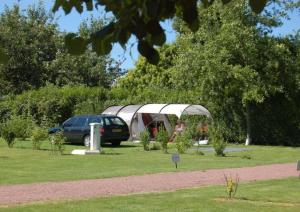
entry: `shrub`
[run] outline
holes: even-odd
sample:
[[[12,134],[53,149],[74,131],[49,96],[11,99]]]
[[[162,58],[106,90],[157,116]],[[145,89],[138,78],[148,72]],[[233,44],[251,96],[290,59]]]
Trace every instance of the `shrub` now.
[[[145,151],[149,151],[151,149],[149,148],[150,142],[150,136],[148,131],[146,130],[144,130],[144,131],[140,133],[140,136],[141,142]]]
[[[186,152],[188,148],[189,149],[192,145],[192,143],[190,137],[189,138],[188,134],[184,133],[179,133],[181,134],[177,134],[174,141],[176,149],[177,149],[178,153],[181,153],[182,154]]]
[[[160,150],[161,148],[161,143],[157,142],[153,142],[151,150]]]
[[[61,156],[62,155],[65,149],[65,146],[64,146],[66,139],[63,134],[63,132],[58,132],[51,135],[51,146],[52,152],[60,152]]]
[[[168,132],[161,126],[159,129],[159,130],[156,137],[156,141],[160,143],[162,148],[165,154],[166,153],[168,152],[168,144],[167,146],[169,139]]]
[[[29,137],[30,137],[32,128],[36,125],[35,124],[30,117],[19,116],[13,115],[7,121],[1,125],[1,135],[6,141],[9,147],[11,148],[13,147],[15,138],[20,138],[23,140]]]
[[[44,140],[48,138],[48,133],[46,129],[39,127],[36,126],[32,131],[31,139],[32,141],[32,145],[33,149],[38,150],[40,149],[41,143]]]
[[[222,126],[224,125],[214,123],[210,128],[210,133],[209,131],[211,141],[216,154],[216,156],[225,156],[224,151],[227,145],[227,144],[224,140],[223,132],[224,128]]]

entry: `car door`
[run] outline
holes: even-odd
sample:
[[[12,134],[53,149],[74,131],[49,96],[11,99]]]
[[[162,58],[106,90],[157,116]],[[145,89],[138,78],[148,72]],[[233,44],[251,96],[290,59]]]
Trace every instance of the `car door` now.
[[[83,136],[85,135],[87,126],[87,117],[78,117],[73,125],[72,130],[71,128],[72,138],[73,142],[80,143],[83,141]]]
[[[71,118],[70,118],[67,120],[62,124],[63,132],[64,136],[66,137],[68,141],[72,141],[72,132],[73,126],[76,121],[77,118],[75,117]]]

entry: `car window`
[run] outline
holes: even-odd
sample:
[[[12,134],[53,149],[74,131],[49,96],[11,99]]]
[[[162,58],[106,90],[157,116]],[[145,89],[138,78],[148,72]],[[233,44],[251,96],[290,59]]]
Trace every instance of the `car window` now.
[[[110,122],[112,125],[123,126],[126,124],[119,118],[117,117],[109,117]]]
[[[81,117],[80,117],[78,118],[77,118],[76,122],[72,125],[75,127],[81,127],[86,126],[87,120],[87,118]]]
[[[93,117],[88,119],[88,124],[93,123],[100,123],[102,125],[103,124],[102,119]]]
[[[108,118],[104,118],[104,122],[106,126],[110,126],[111,124]]]
[[[69,127],[73,125],[75,123],[76,119],[77,118],[70,118],[64,122],[63,125],[65,127]]]

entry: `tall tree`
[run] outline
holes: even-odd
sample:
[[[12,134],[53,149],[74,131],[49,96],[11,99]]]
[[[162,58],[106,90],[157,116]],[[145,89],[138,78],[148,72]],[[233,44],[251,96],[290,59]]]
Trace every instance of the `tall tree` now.
[[[55,58],[56,46],[56,36],[57,32],[55,23],[53,23],[50,15],[46,13],[46,12],[41,5],[34,7],[29,7],[25,14],[21,12],[19,6],[15,6],[11,9],[6,7],[0,18],[0,43],[5,49],[8,56],[8,60],[6,66],[0,66],[0,96],[9,92],[19,93],[25,90],[42,86],[47,78],[47,71],[44,65],[44,61],[50,61]]]

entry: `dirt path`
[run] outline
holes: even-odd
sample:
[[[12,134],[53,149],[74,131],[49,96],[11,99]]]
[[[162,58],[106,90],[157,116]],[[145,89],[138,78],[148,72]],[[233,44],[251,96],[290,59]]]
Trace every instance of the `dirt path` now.
[[[199,186],[223,184],[224,182],[224,174],[230,174],[235,177],[237,173],[241,182],[246,182],[260,180],[279,179],[294,176],[298,176],[298,172],[296,170],[296,164],[290,164],[277,164],[253,167],[221,169],[217,169],[204,171],[177,172],[175,173],[162,173],[137,176],[119,177],[104,179],[86,180],[62,182],[27,184],[0,186],[0,206],[9,205],[22,204],[36,202],[69,200],[82,199],[86,199],[94,197],[98,197],[118,195],[135,193],[148,192],[171,191],[184,188],[199,187]]]

